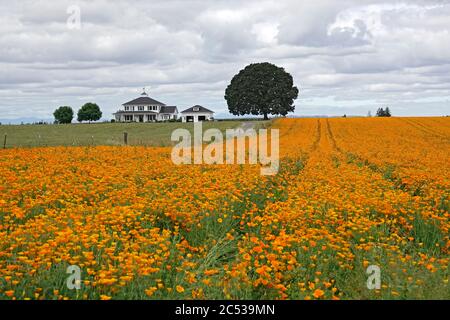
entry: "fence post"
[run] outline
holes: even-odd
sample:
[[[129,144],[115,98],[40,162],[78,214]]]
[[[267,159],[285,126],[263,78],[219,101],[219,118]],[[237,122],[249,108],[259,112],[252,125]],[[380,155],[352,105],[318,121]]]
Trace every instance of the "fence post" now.
[[[126,132],[124,132],[124,144],[127,145],[128,143],[128,133]]]
[[[7,135],[5,132],[4,139],[3,149],[6,149]]]

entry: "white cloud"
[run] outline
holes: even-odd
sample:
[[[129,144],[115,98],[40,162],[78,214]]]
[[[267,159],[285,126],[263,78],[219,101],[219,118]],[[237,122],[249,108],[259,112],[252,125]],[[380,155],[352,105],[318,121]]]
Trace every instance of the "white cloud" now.
[[[270,23],[264,22],[266,23],[257,23],[252,26],[252,33],[255,34],[257,40],[267,45],[272,45],[272,46],[277,44],[277,37],[279,32],[278,27],[278,23]]]

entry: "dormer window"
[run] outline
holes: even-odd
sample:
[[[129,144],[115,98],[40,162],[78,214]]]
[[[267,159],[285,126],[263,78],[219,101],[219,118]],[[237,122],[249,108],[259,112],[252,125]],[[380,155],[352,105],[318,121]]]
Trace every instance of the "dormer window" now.
[[[193,111],[196,112],[200,111],[199,110],[199,107],[193,107]]]

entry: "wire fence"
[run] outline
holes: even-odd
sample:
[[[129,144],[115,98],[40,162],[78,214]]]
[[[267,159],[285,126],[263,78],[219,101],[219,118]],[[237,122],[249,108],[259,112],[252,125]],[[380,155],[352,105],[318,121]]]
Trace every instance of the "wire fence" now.
[[[170,137],[160,139],[156,139],[151,137],[134,136],[124,131],[123,135],[118,135],[107,137],[103,135],[92,135],[73,138],[50,135],[41,135],[41,134],[25,136],[16,136],[10,133],[3,135],[1,148],[5,149],[14,148],[41,147],[72,146],[97,146],[101,145],[108,146],[136,146],[159,147],[164,147],[173,146],[176,142],[170,141]]]

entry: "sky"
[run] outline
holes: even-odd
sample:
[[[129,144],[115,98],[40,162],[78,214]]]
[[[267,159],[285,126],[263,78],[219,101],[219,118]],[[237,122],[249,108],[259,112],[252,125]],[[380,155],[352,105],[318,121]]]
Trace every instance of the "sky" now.
[[[29,0],[12,1],[0,0],[0,122],[14,122],[28,120],[52,119],[52,113],[58,106],[69,105],[76,111],[86,102],[95,102],[102,108],[104,120],[109,120],[122,104],[139,96],[144,86],[152,98],[177,107],[181,111],[197,103],[215,111],[217,117],[226,117],[228,113],[224,92],[232,77],[251,62],[270,62],[282,67],[293,76],[295,85],[301,90],[295,104],[295,115],[367,115],[369,109],[373,115],[378,107],[389,106],[393,114],[399,116],[436,116],[450,114],[450,0],[401,1],[331,0],[302,1],[298,0],[217,1],[199,0],[104,0],[74,1]]]

